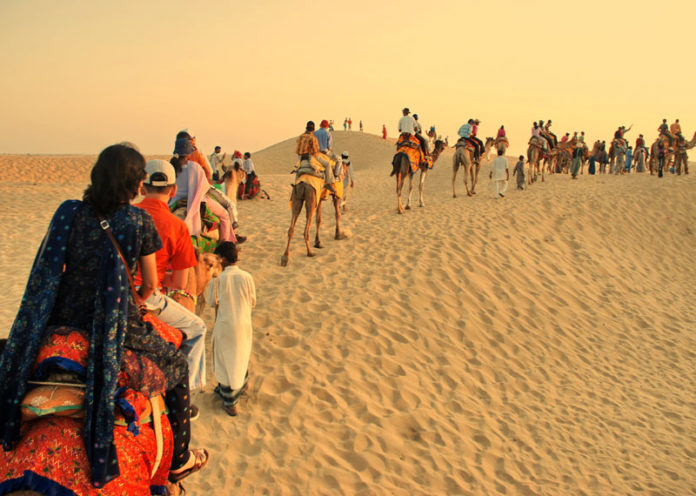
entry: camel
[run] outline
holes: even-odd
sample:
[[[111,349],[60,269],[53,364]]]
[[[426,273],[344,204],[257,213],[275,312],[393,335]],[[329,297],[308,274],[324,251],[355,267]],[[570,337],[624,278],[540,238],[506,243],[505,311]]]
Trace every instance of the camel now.
[[[172,294],[172,298],[188,310],[199,315],[203,313],[205,306],[205,301],[203,293],[209,281],[214,277],[218,277],[222,269],[219,257],[212,253],[197,254],[198,264],[194,267],[187,269],[187,282],[185,292]]]
[[[287,266],[289,259],[289,250],[291,241],[300,212],[304,206],[306,213],[306,223],[304,233],[304,238],[307,250],[307,256],[311,257],[315,256],[310,247],[309,237],[312,218],[315,214],[318,208],[317,191],[310,183],[303,180],[293,185],[290,201],[292,213],[291,220],[291,224],[288,230],[288,240],[285,251],[281,257],[281,266]]]
[[[683,165],[684,174],[688,174],[688,159],[687,150],[692,149],[696,144],[696,131],[692,139],[692,140],[687,142],[685,138],[681,137],[677,138],[677,140],[675,148],[674,165],[677,175],[681,175]]]
[[[406,209],[410,209],[411,194],[413,189],[413,181],[415,172],[411,173],[411,165],[409,157],[405,153],[397,152],[392,162],[392,171],[390,176],[396,176],[397,210],[399,214],[404,214]],[[419,187],[419,191],[420,207],[425,206],[423,195],[425,179],[428,171],[439,157],[441,153],[445,148],[444,142],[440,140],[436,140],[433,151],[430,156],[432,165],[428,166],[425,162],[419,165],[420,174]],[[407,176],[409,179],[409,189],[406,207],[402,204],[402,192]]]
[[[500,152],[502,149],[502,155],[504,156],[508,147],[509,147],[509,143],[508,139],[504,136],[500,136],[495,139],[495,146],[496,150]]]
[[[478,180],[481,164],[481,162],[474,164],[472,153],[466,146],[457,146],[453,158],[453,176],[452,180],[453,194],[453,198],[457,197],[455,189],[456,177],[458,170],[460,166],[464,168],[464,183],[467,191],[467,195],[471,196],[475,194],[475,188]],[[484,149],[481,159],[487,158],[489,152],[495,141],[492,137],[488,137],[485,142]],[[471,178],[472,187],[469,189],[468,181]]]
[[[528,185],[536,181],[539,173],[541,159],[545,138],[536,137],[532,137],[529,142],[527,153],[527,162],[529,165],[529,173],[527,179]],[[544,180],[544,168],[542,164],[541,169],[542,183]]]
[[[646,147],[638,147],[635,151],[633,158],[633,162],[635,165],[635,170],[638,174],[646,171],[647,156],[648,154]]]
[[[615,163],[615,168],[612,166],[610,166],[610,171],[614,171],[615,174],[623,174],[625,166],[625,159],[627,151],[627,142],[622,139],[613,139],[611,149],[614,153],[610,153],[611,157],[611,164]]]
[[[659,163],[659,143],[662,142],[667,151],[664,165],[663,172],[667,172],[673,163],[675,158],[673,150],[670,150],[667,138],[663,136],[659,136],[653,143],[650,148],[649,169],[651,175],[656,174]]]
[[[557,156],[557,160],[556,169],[560,172],[567,173],[571,163],[571,148],[564,148],[558,150]]]

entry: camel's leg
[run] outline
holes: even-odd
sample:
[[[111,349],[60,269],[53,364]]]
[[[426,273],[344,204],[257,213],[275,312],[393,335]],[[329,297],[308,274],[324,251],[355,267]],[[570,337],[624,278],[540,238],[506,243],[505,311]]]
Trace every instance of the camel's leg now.
[[[458,170],[459,166],[457,162],[456,161],[453,165],[452,187],[453,197],[453,198],[457,198],[455,187],[456,181],[456,177]]]
[[[306,214],[306,224],[304,233],[304,237],[306,245],[307,251],[307,256],[311,257],[315,256],[310,247],[310,231],[312,220],[315,214],[318,216],[320,216],[318,209],[320,209],[320,201],[318,207],[317,205],[316,198],[312,195],[308,195],[312,198],[307,199],[305,204]],[[318,225],[317,227],[317,233],[318,231]]]
[[[322,220],[322,201],[319,201],[316,208],[316,233],[314,247],[319,248],[324,248],[320,240],[320,231]]]
[[[295,228],[303,203],[302,201],[297,199],[293,192],[292,207],[292,211],[291,224],[288,230],[288,239],[286,248],[284,253],[281,257],[281,266],[287,266],[289,258],[289,251],[290,245],[294,232]]]
[[[480,164],[477,164],[472,166],[472,174],[473,172],[472,180],[472,184],[471,195],[476,195],[475,188],[478,182],[479,173],[480,171]]]
[[[425,206],[423,194],[424,194],[424,185],[427,173],[427,169],[425,170],[421,170],[420,175],[419,188],[419,192],[420,200],[419,204],[420,208]]]
[[[467,194],[467,196],[472,196],[472,192],[469,186],[470,181],[471,181],[473,187],[473,175],[472,165],[470,164],[465,166],[464,177],[464,182]]]
[[[347,239],[341,230],[340,223],[341,216],[340,207],[340,199],[334,196],[333,200],[336,220],[335,240]]]
[[[407,200],[405,209],[409,210],[411,208],[410,206],[410,202],[412,194],[414,183],[414,177],[415,173],[411,173],[409,169],[409,186]]]
[[[396,178],[397,184],[396,188],[397,198],[397,213],[401,214],[405,213],[401,198],[402,191],[404,182],[403,168],[397,172]]]

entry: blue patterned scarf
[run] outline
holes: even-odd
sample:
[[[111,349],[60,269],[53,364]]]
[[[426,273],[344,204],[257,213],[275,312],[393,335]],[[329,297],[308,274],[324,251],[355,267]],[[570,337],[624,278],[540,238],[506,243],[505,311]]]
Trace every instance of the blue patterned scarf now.
[[[110,254],[102,258],[99,276],[101,282],[95,295],[95,318],[90,333],[90,344],[86,382],[84,439],[94,487],[101,487],[120,474],[113,437],[114,419],[114,401],[123,345],[127,327],[129,287],[126,270],[108,239],[105,235],[104,253]],[[82,206],[81,201],[71,200],[63,203],[55,213],[35,259],[21,304],[0,360],[0,434],[4,450],[10,450],[19,442],[21,421],[20,404],[27,390],[27,385],[44,331],[53,311],[65,263],[70,230],[76,214]],[[135,230],[131,230],[121,241],[125,246],[134,245]]]

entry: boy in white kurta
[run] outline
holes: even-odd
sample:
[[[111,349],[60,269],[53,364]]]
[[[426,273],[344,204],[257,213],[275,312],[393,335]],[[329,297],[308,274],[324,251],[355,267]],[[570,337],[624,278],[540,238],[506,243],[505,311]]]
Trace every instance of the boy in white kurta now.
[[[223,270],[219,277],[211,280],[205,289],[205,298],[209,305],[217,307],[216,321],[213,329],[214,371],[219,384],[214,390],[223,400],[223,408],[228,415],[237,415],[237,403],[246,386],[247,372],[252,346],[252,309],[256,303],[256,295],[254,282],[252,276],[237,266],[238,252],[236,245],[231,242],[222,242],[214,252],[221,257]]]
[[[498,150],[498,156],[491,165],[491,170],[488,177],[493,180],[496,195],[495,198],[504,197],[504,193],[507,187],[507,183],[509,179],[509,172],[507,160],[503,155],[504,151],[502,150]]]

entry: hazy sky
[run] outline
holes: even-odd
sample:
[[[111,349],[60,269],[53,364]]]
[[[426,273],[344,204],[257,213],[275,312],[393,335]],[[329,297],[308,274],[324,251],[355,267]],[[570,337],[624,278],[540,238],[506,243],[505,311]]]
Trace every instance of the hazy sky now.
[[[482,120],[480,135],[494,135],[501,123],[507,127],[513,154],[525,150],[532,121],[553,118],[555,133],[585,130],[589,140],[610,138],[616,126],[633,124],[632,141],[642,131],[651,141],[662,118],[680,119],[686,135],[696,130],[695,67],[693,34],[696,3],[692,0],[654,2],[591,0],[581,2],[527,1],[401,1],[299,2],[277,0],[185,2],[169,0],[110,1],[0,0],[0,109],[0,153],[95,153],[111,143],[130,139],[148,154],[170,153],[177,130],[189,127],[206,153],[215,145],[252,152],[301,133],[307,120],[334,119],[339,127],[348,115],[356,125],[362,118],[366,132],[379,133],[384,122],[394,137],[402,106],[417,112],[424,127],[432,124],[452,142],[460,125],[472,116]]]

